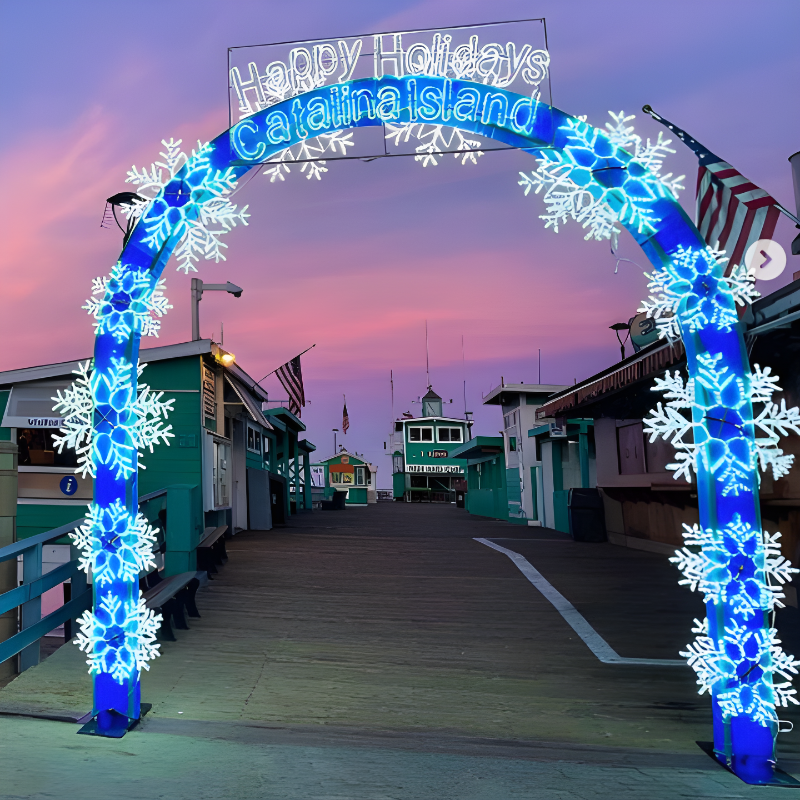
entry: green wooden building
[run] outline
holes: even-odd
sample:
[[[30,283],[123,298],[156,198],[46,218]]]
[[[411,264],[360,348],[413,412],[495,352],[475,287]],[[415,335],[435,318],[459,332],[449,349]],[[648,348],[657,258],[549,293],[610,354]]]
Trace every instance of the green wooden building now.
[[[472,420],[443,417],[443,400],[429,385],[427,394],[421,398],[422,414],[418,417],[407,415],[395,421],[390,439],[393,467],[393,497],[395,501],[413,502],[418,501],[455,502],[455,481],[465,479],[465,466],[462,460],[451,456],[454,451],[471,438]]]
[[[311,465],[311,477],[313,485],[324,489],[323,496],[326,500],[330,499],[336,491],[347,491],[346,506],[364,506],[377,502],[377,467],[367,461],[361,456],[351,453],[342,447],[339,453]]]
[[[300,438],[306,426],[285,408],[267,408],[269,396],[222,348],[208,339],[142,350],[141,361],[147,364],[139,380],[174,403],[168,421],[174,435],[169,445],[157,445],[152,453],[145,452],[139,476],[139,497],[169,486],[181,486],[187,491],[187,513],[192,515],[194,529],[202,531],[206,526],[227,524],[231,530],[267,529],[286,520],[291,514],[311,509],[310,466],[314,445]],[[92,498],[92,478],[75,475],[76,457],[74,451],[57,452],[52,440],[63,422],[53,409],[52,397],[72,383],[79,361],[0,372],[0,438],[19,443],[19,475],[17,534],[19,539],[61,526],[82,516]]]

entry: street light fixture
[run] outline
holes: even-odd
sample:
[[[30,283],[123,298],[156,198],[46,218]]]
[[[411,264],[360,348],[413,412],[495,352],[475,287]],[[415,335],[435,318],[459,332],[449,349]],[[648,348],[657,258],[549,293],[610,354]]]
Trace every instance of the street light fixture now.
[[[123,242],[123,247],[126,245],[135,226],[138,218],[132,214],[128,217],[126,225],[124,228],[120,223],[116,213],[116,207],[131,206],[147,202],[147,198],[143,197],[135,192],[128,191],[124,191],[107,198],[106,215],[109,203],[111,205],[112,213],[114,220],[124,235]],[[108,218],[104,214],[104,221]],[[100,227],[105,227],[102,223]]]
[[[242,295],[243,289],[230,282],[223,284],[205,284],[200,278],[193,278],[191,286],[192,326],[192,341],[200,340],[199,319],[199,303],[205,291],[223,291],[229,293],[238,298]]]
[[[614,330],[621,348],[621,360],[625,361],[625,345],[630,335],[630,324],[621,322],[611,325],[609,329]],[[628,332],[624,340],[620,338],[620,332],[624,330]]]

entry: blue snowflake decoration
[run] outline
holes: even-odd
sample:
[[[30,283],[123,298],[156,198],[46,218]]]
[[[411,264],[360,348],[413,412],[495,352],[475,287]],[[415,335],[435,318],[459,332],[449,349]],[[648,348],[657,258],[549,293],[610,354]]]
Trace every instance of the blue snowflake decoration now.
[[[743,305],[758,297],[752,277],[742,266],[732,266],[730,277],[724,274],[728,259],[722,253],[711,248],[690,248],[679,245],[675,253],[663,269],[646,275],[650,280],[648,288],[651,294],[639,310],[656,320],[661,337],[673,340],[682,336],[678,320],[685,330],[692,333],[709,328],[729,333],[738,322],[737,305]]]
[[[149,272],[126,269],[119,262],[113,267],[109,277],[95,279],[93,283],[93,295],[101,295],[101,298],[91,297],[83,307],[96,319],[95,325],[96,335],[110,334],[117,342],[124,342],[132,335],[149,335],[158,336],[160,321],[152,316],[162,317],[171,307],[163,293],[164,279],[155,281]]]
[[[153,556],[153,548],[156,542],[155,529],[150,526],[142,514],[131,515],[118,499],[112,505],[104,508],[94,504],[89,509],[85,522],[72,536],[73,542],[81,551],[80,568],[92,574],[95,582],[101,586],[117,580],[126,581],[135,581],[143,570],[155,569],[156,565]]]
[[[89,655],[90,674],[107,673],[121,686],[128,678],[138,675],[142,668],[149,669],[148,661],[160,654],[155,635],[163,618],[147,609],[143,598],[124,603],[116,594],[108,591],[97,604],[95,614],[87,610],[79,620],[81,631],[76,638],[76,643],[82,651]]]
[[[705,603],[729,603],[733,611],[746,619],[754,617],[757,612],[783,605],[779,600],[784,597],[780,587],[791,579],[792,574],[799,572],[780,554],[779,534],[769,535],[745,522],[736,514],[733,520],[721,530],[703,529],[698,525],[690,526],[684,525],[684,538],[686,546],[670,559],[686,576],[680,583],[703,593]]]

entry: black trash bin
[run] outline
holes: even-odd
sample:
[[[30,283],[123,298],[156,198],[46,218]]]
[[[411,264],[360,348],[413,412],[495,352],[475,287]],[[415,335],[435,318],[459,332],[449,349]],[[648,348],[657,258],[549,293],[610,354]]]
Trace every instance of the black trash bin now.
[[[345,510],[345,501],[347,497],[347,491],[335,490],[332,500],[333,500],[333,510]]]
[[[568,507],[569,531],[575,541],[588,542],[603,542],[607,541],[602,497],[597,488],[573,488],[569,490]]]
[[[457,508],[465,508],[465,491],[456,490],[456,502]]]

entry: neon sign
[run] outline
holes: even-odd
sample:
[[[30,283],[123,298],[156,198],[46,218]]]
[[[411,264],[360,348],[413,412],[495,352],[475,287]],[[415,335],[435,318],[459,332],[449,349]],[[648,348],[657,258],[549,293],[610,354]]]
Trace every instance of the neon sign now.
[[[332,83],[339,84],[367,76],[379,79],[388,76],[398,77],[433,76],[461,79],[507,89],[519,81],[530,93],[548,77],[550,58],[542,43],[485,41],[481,35],[508,35],[507,26],[502,24],[443,30],[398,32],[282,46],[270,45],[247,49],[247,67],[236,65],[229,67],[230,86],[236,101],[239,120],[288,98]],[[530,30],[515,24],[513,31],[517,36],[527,34],[540,39],[544,20],[528,20]],[[261,68],[252,51],[266,51],[268,62]]]

